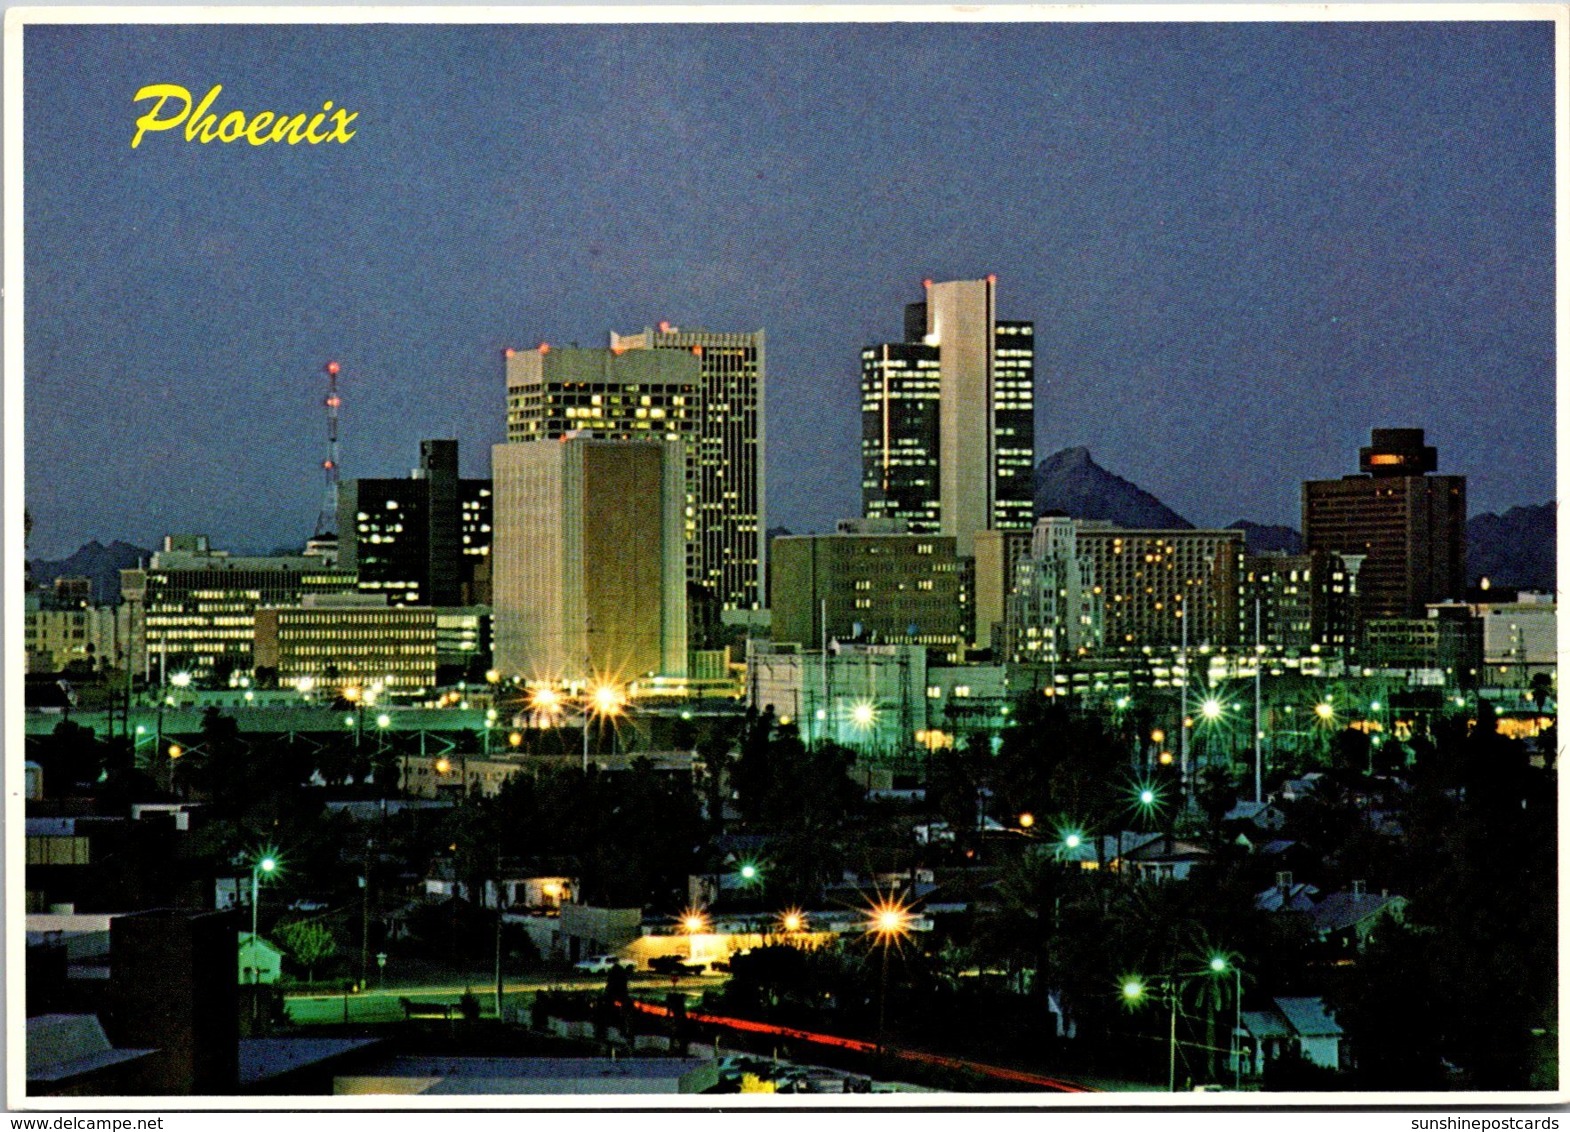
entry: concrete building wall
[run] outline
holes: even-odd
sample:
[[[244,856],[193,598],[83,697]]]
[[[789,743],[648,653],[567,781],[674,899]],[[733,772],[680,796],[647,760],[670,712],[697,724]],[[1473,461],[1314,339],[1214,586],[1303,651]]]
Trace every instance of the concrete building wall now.
[[[783,537],[774,541],[771,602],[773,640],[819,647],[826,628],[828,638],[869,640],[876,643],[919,644],[958,653],[970,639],[971,626],[968,572],[955,554],[955,541],[951,536],[888,534],[839,534]]]
[[[1030,553],[1032,535],[1031,531],[1008,531],[991,530],[977,533],[974,546],[975,634],[974,644],[997,651],[1005,647],[1004,632],[1009,594],[1013,590],[1018,563]]]
[[[939,466],[942,534],[956,538],[957,554],[970,556],[976,534],[993,526],[995,439],[992,426],[995,307],[995,282],[988,279],[934,283],[927,290],[927,341],[940,349],[940,383]]]
[[[617,442],[574,437],[559,441],[497,445],[493,451],[496,541],[493,588],[496,666],[505,673],[535,680],[581,679],[608,674],[627,680],[647,673],[684,676],[686,663],[686,601],[681,521],[684,493],[680,442]]]

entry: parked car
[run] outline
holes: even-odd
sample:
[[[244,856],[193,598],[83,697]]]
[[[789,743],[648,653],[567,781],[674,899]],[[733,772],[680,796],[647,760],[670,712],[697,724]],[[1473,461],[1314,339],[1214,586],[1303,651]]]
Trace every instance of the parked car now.
[[[705,964],[701,962],[692,962],[685,960],[679,955],[656,956],[649,960],[649,969],[655,973],[667,975],[694,974],[700,973],[704,970]]]
[[[581,960],[574,964],[574,969],[581,972],[590,973],[604,973],[618,967],[629,971],[636,970],[635,962],[610,955],[594,955]]]

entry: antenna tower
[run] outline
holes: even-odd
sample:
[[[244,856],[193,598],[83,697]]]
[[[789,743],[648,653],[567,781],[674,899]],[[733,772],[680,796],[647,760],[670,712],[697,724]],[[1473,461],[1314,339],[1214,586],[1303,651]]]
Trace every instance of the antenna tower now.
[[[336,361],[327,363],[325,370],[328,380],[328,393],[324,400],[327,413],[327,433],[328,445],[327,456],[322,465],[324,472],[324,495],[315,530],[316,537],[336,536],[339,477],[338,413],[341,402],[338,391],[337,378],[340,367]]]

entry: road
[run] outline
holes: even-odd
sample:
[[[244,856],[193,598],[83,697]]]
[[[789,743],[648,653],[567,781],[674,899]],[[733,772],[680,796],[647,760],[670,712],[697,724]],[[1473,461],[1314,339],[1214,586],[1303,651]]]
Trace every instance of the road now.
[[[421,1003],[456,1004],[467,990],[480,1000],[482,1015],[494,1015],[495,988],[492,983],[455,981],[436,983],[374,987],[362,993],[322,992],[285,993],[285,1008],[290,1021],[298,1025],[395,1022],[405,1020],[400,998],[409,998]],[[591,991],[605,987],[605,978],[598,975],[576,975],[504,982],[504,1011],[531,1006],[534,993],[544,990]],[[719,976],[681,976],[673,982],[669,976],[635,974],[629,979],[630,989],[645,994],[675,990],[694,998],[723,981]]]

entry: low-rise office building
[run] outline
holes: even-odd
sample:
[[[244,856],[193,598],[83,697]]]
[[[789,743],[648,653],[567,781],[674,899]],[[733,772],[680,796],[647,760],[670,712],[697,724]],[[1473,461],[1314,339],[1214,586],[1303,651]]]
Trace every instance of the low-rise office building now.
[[[779,537],[771,545],[771,606],[773,639],[819,649],[825,639],[922,646],[952,657],[962,653],[971,636],[971,621],[967,561],[957,558],[953,536],[907,534],[904,525],[891,520],[845,520],[834,534]]]

